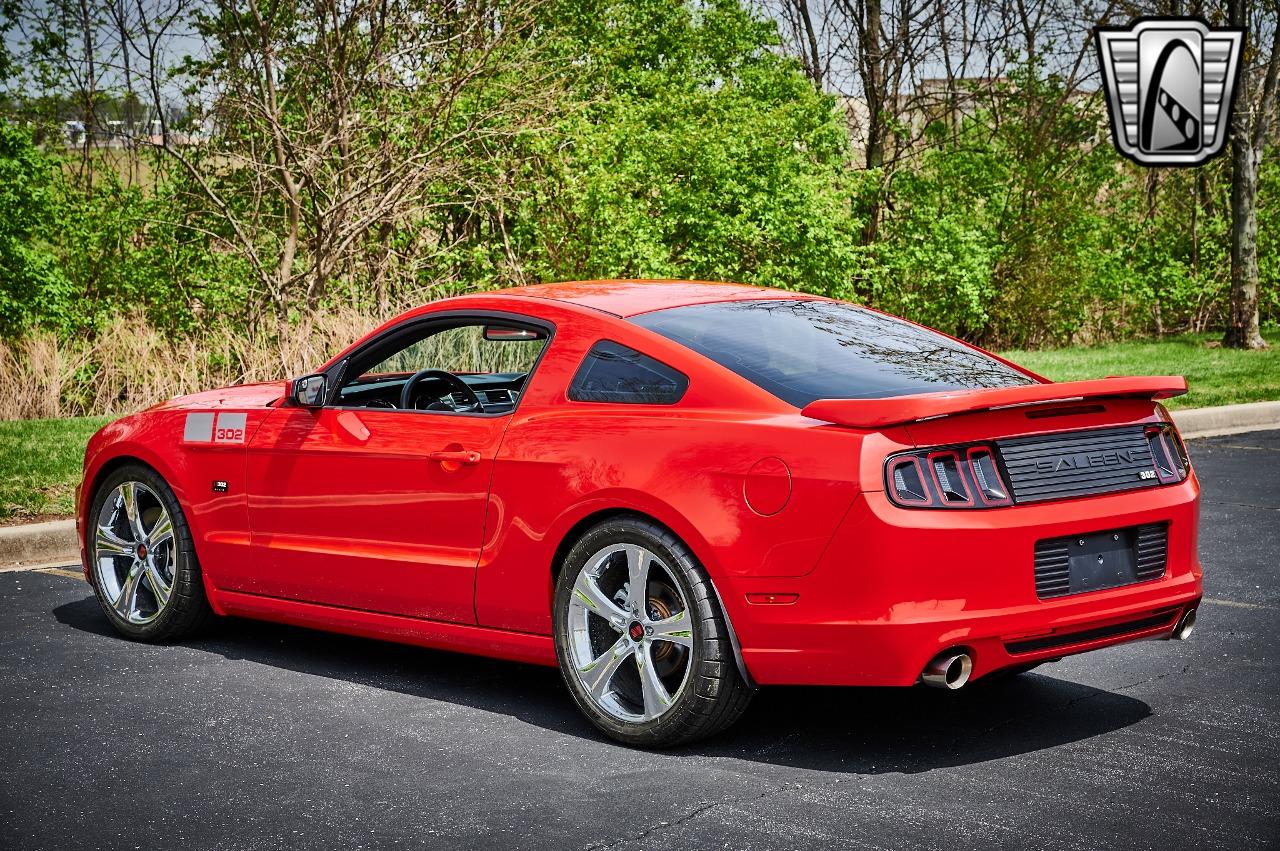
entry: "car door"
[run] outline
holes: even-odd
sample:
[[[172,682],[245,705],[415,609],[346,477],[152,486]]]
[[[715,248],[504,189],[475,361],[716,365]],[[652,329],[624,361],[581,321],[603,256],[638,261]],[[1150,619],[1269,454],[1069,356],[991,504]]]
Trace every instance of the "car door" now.
[[[460,623],[474,623],[474,575],[484,540],[488,496],[494,461],[512,412],[466,413],[345,406],[339,398],[323,408],[284,407],[276,410],[256,433],[248,449],[249,520],[252,532],[251,563],[234,573],[237,590],[301,601]]]

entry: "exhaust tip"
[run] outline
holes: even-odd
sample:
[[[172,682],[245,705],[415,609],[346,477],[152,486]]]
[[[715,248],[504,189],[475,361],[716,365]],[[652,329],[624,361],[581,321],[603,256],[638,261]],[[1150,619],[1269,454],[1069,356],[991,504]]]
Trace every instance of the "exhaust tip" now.
[[[952,690],[960,689],[967,683],[972,672],[973,665],[971,656],[966,652],[947,651],[937,656],[927,664],[921,676],[922,681],[928,686]]]
[[[1187,611],[1179,621],[1174,630],[1173,638],[1177,640],[1186,640],[1190,638],[1194,631],[1197,615],[1197,609],[1193,608]]]

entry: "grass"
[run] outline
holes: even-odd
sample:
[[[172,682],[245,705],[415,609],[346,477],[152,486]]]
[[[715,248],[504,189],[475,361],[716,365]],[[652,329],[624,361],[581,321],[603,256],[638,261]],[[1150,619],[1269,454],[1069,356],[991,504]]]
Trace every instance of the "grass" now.
[[[108,417],[83,417],[51,420],[18,420],[0,421],[0,525],[55,517],[74,514],[74,489],[80,478],[85,445],[92,434],[112,418]]]
[[[1280,329],[1270,328],[1263,334],[1272,347],[1261,352],[1224,349],[1215,344],[1222,338],[1220,333],[1194,334],[1167,338],[1157,341],[1122,343],[1092,348],[1071,348],[1054,350],[1001,352],[1003,356],[1055,381],[1077,380],[1118,375],[1185,375],[1190,391],[1185,395],[1164,402],[1170,408],[1205,407],[1268,400],[1280,400]]]

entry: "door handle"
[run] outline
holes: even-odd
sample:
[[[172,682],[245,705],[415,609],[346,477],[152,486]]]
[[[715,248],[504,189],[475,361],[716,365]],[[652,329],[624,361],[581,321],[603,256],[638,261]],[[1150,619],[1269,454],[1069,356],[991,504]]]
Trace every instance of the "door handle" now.
[[[481,455],[478,451],[466,450],[443,450],[430,453],[429,458],[434,461],[445,463],[474,465],[480,463],[481,459]]]

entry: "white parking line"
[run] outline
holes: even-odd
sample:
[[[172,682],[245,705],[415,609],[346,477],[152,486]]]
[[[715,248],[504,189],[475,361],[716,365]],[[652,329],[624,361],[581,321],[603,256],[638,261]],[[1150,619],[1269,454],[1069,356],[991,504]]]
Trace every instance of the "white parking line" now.
[[[85,577],[77,564],[60,561],[51,563],[30,564],[20,563],[0,566],[0,573],[24,571],[48,573],[80,579]]]
[[[1236,601],[1212,598],[1204,598],[1201,603],[1207,603],[1227,606],[1236,608],[1266,610],[1274,610],[1278,607]]]

